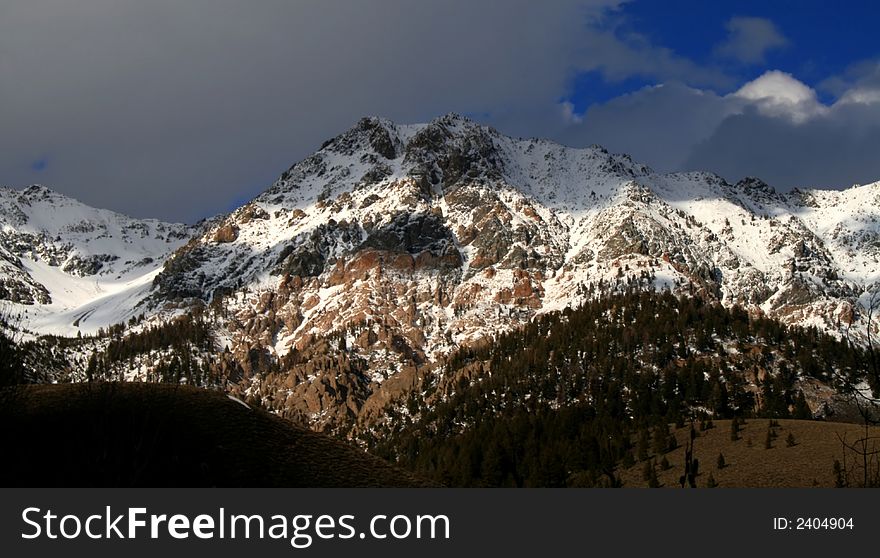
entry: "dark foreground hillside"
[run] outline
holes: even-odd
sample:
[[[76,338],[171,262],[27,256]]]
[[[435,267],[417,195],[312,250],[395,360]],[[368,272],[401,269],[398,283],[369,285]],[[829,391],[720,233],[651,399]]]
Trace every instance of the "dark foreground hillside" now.
[[[102,383],[98,384],[25,386],[18,389],[13,401],[4,401],[0,484],[8,486],[249,486],[334,487],[411,486],[422,484],[409,474],[340,441],[295,426],[260,409],[249,408],[221,393],[182,386]]]

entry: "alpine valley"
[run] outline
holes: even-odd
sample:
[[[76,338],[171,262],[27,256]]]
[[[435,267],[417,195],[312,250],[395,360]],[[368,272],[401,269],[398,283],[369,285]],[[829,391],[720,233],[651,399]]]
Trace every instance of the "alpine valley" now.
[[[542,402],[553,409],[597,400],[596,384],[569,382],[568,377],[600,378],[609,371],[591,371],[597,349],[615,355],[624,367],[650,379],[662,412],[696,412],[720,418],[727,409],[768,410],[773,402],[784,416],[845,414],[847,397],[836,379],[849,373],[862,391],[871,384],[855,370],[869,334],[871,297],[880,287],[880,182],[837,190],[796,189],[782,194],[755,177],[732,184],[709,172],[663,174],[598,146],[576,150],[544,140],[512,138],[452,113],[425,124],[401,125],[379,118],[366,118],[287,170],[264,193],[234,211],[190,226],[134,219],[81,204],[42,186],[0,190],[0,291],[9,332],[28,348],[27,367],[30,381],[77,382],[101,378],[186,383],[219,388],[311,428],[354,439],[369,446],[426,418],[478,384],[493,386],[482,395],[485,408]],[[514,382],[490,382],[504,359],[522,362],[530,379],[542,378],[540,392],[515,389]],[[577,340],[544,361],[528,357],[535,341],[564,331]],[[617,389],[627,414],[639,414],[639,390],[624,382]],[[676,373],[697,373],[707,386],[688,394]],[[473,425],[474,415],[462,415],[451,428],[460,434]],[[599,349],[577,344],[586,339],[607,339]]]

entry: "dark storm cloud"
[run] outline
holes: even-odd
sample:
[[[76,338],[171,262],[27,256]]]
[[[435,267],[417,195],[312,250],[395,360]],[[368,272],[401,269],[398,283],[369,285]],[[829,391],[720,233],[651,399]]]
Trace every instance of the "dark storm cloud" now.
[[[232,201],[257,193],[289,165],[311,152],[323,140],[344,130],[365,114],[380,114],[402,122],[423,121],[449,111],[511,115],[533,113],[532,122],[548,121],[572,68],[581,31],[611,1],[563,1],[548,5],[524,0],[497,2],[457,1],[426,3],[403,0],[376,2],[177,0],[82,0],[12,0],[0,5],[0,127],[0,183],[18,186],[37,180],[90,203],[139,215],[188,220],[226,209]],[[30,164],[46,157],[52,162],[36,176]],[[515,129],[532,131],[532,126],[509,117]]]
[[[661,171],[675,170],[685,163],[696,143],[710,137],[727,114],[736,108],[723,98],[711,91],[701,91],[673,81],[662,86],[649,87],[614,99],[606,103],[594,105],[582,116],[579,124],[571,126],[559,134],[558,139],[565,144],[580,146],[600,144],[615,152],[625,152]]]
[[[863,184],[880,180],[880,159],[877,154],[880,143],[880,106],[855,103],[833,106],[828,113],[800,123],[788,119],[768,116],[754,110],[726,118],[709,138],[697,145],[683,167],[693,169],[711,169],[733,181],[747,175],[758,176],[781,190],[796,187],[847,187],[853,184]]]
[[[789,74],[771,70],[726,96],[673,83],[658,87],[650,87],[595,105],[558,136],[565,143],[578,146],[601,142],[614,151],[625,152],[661,171],[690,170],[711,170],[733,181],[749,175],[758,176],[777,188],[808,187],[838,188],[880,180],[880,159],[876,154],[880,139],[880,66],[875,62],[861,64],[846,76],[832,81],[825,87],[837,87],[837,100],[831,105],[822,104],[814,91]]]
[[[234,1],[230,0],[4,0],[0,12],[0,184],[19,187],[38,181],[90,204],[139,216],[189,221],[228,209],[265,189],[285,168],[311,153],[322,141],[343,131],[363,115],[378,114],[400,122],[422,122],[449,111],[465,112],[514,135],[556,137],[576,146],[601,142],[665,171],[695,164],[734,175],[762,172],[753,156],[729,147],[747,139],[751,125],[753,146],[764,145],[763,131],[782,142],[785,134],[830,134],[825,153],[816,147],[807,166],[831,166],[817,176],[840,179],[874,172],[865,147],[857,142],[876,138],[871,118],[876,114],[876,67],[866,62],[823,86],[853,101],[850,109],[818,107],[795,123],[770,102],[714,93],[736,88],[736,81],[716,67],[698,65],[620,24],[619,0],[561,0],[549,3],[526,0],[449,0],[444,2],[287,0]],[[573,76],[584,71],[597,71],[609,83],[637,76],[667,85],[635,92],[575,115],[565,102]],[[786,185],[804,176],[793,171],[769,172]],[[743,51],[740,58],[756,58],[774,43],[765,39],[759,53]],[[800,145],[809,140],[803,136],[788,143]],[[838,160],[852,163],[842,172]],[[743,37],[756,30],[742,28]]]

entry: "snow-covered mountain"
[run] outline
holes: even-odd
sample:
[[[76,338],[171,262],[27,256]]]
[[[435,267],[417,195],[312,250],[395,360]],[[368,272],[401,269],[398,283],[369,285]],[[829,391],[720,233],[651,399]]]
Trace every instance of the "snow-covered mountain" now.
[[[755,178],[731,185],[712,173],[659,174],[623,155],[613,155],[598,147],[577,150],[542,140],[513,139],[453,114],[424,125],[399,126],[383,119],[365,119],[283,174],[269,190],[227,217],[173,256],[155,282],[157,300],[195,297],[207,301],[221,294],[233,293],[233,306],[255,321],[264,320],[269,297],[279,327],[260,328],[263,343],[279,354],[316,336],[377,320],[392,322],[413,349],[429,356],[527,318],[533,313],[564,308],[633,277],[654,287],[707,293],[726,304],[742,304],[788,322],[838,330],[851,320],[854,300],[880,279],[880,183],[834,191],[804,190],[781,194]],[[263,303],[248,304],[241,289],[261,295]]]
[[[201,305],[212,309],[216,334],[250,378],[249,391],[274,399],[276,408],[307,416],[310,421],[334,422],[336,415],[364,415],[417,382],[425,367],[461,345],[480,343],[541,313],[576,306],[587,299],[630,288],[661,289],[747,307],[752,312],[833,332],[859,331],[858,304],[880,281],[880,182],[841,190],[799,190],[780,194],[756,178],[733,184],[707,172],[663,174],[600,147],[574,149],[543,140],[515,139],[453,114],[419,125],[398,125],[384,119],[366,118],[281,175],[267,191],[239,209],[196,229],[150,221],[137,221],[84,206],[40,187],[0,193],[2,227],[0,296],[29,309],[24,324],[39,332],[75,334],[77,328],[105,326],[142,312],[159,315]],[[269,374],[260,363],[281,362]]]
[[[93,332],[100,327],[123,321],[134,314],[136,305],[151,288],[151,282],[167,258],[189,238],[192,229],[186,225],[165,223],[155,220],[136,220],[114,212],[92,208],[42,186],[34,185],[21,191],[5,188],[0,189],[0,299],[8,301],[23,314],[24,325],[39,333],[76,335],[77,331]]]

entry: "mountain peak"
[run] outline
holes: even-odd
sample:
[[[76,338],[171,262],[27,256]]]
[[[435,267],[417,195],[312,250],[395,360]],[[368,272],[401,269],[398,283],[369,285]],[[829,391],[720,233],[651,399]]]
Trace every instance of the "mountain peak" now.
[[[40,184],[32,184],[21,190],[25,193],[35,193],[50,192],[54,192],[50,188],[44,185]]]
[[[398,152],[401,142],[396,131],[396,125],[388,119],[374,116],[366,116],[358,120],[356,124],[341,134],[324,142],[320,147],[319,152],[328,152],[350,156],[359,150],[368,149],[380,155],[386,159],[394,159],[398,156]]]
[[[50,198],[65,198],[66,196],[42,184],[32,184],[19,191],[19,195],[31,201],[38,200],[46,200]]]
[[[747,190],[753,190],[762,191],[768,193],[776,193],[775,189],[759,178],[752,176],[747,176],[738,181],[735,186],[740,189]]]
[[[450,112],[430,120],[430,124],[434,124],[448,126],[479,126],[479,124],[473,120],[465,116],[455,112]]]

